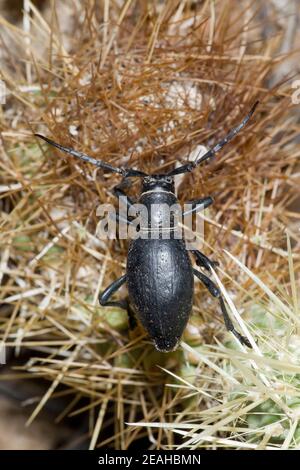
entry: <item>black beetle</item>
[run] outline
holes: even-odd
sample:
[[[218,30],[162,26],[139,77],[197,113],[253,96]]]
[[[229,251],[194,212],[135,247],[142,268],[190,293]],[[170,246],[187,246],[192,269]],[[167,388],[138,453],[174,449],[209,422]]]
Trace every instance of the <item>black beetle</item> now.
[[[129,316],[129,324],[132,328],[135,323],[135,315],[142,324],[159,351],[168,352],[176,349],[188,321],[192,309],[194,288],[194,276],[198,277],[212,295],[219,300],[226,327],[230,331],[244,344],[251,348],[250,342],[235,329],[226,309],[220,290],[204,273],[193,268],[184,240],[172,237],[174,226],[171,221],[169,229],[171,235],[166,239],[137,238],[131,241],[129,247],[126,273],[114,282],[100,294],[99,301],[102,306],[115,306],[127,309]],[[138,170],[115,167],[100,160],[96,160],[85,154],[63,146],[39,134],[35,135],[61,150],[75,157],[108,171],[120,174],[124,179],[130,177],[143,177],[142,191],[138,202],[144,204],[149,210],[154,203],[159,208],[169,206],[177,202],[174,186],[174,175],[190,172],[201,163],[213,156],[245,126],[254,112],[258,102],[255,102],[250,111],[240,124],[231,130],[227,136],[195,161],[184,164],[166,174],[155,174],[149,175]],[[192,250],[197,265],[208,270],[218,264],[197,250]],[[130,300],[114,301],[110,300],[112,296],[126,281]],[[209,196],[190,202],[194,205],[191,213],[212,204],[213,199]],[[126,196],[121,183],[113,190],[118,198]],[[133,203],[132,199],[126,198],[128,209]],[[164,215],[160,210],[159,221]],[[131,223],[130,218],[126,222]]]

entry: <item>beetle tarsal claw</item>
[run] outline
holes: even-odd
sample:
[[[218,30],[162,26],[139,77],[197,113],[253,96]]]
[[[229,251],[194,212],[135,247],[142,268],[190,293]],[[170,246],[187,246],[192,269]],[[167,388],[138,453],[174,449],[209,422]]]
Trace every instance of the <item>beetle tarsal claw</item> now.
[[[233,333],[237,338],[240,342],[241,343],[252,349],[252,346],[247,337],[244,336],[239,333],[235,330],[232,331]]]

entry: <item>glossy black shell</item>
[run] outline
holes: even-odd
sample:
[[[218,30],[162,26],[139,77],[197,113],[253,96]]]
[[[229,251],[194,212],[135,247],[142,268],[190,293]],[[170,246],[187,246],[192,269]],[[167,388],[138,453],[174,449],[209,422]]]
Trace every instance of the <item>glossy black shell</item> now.
[[[127,261],[127,284],[130,301],[136,313],[138,319],[146,330],[158,350],[165,352],[171,351],[176,348],[188,321],[192,307],[193,299],[193,273],[191,261],[183,239],[174,239],[170,235],[170,239],[145,239],[139,238],[130,242]],[[150,192],[141,196],[140,202],[150,207],[153,203],[166,204],[170,205],[177,201],[173,194],[165,192],[158,193]],[[160,216],[164,216],[163,211]]]

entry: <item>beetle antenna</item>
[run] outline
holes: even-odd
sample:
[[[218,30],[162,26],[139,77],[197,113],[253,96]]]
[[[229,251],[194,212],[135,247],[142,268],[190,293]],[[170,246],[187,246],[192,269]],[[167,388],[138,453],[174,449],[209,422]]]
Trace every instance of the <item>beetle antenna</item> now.
[[[143,172],[136,170],[132,169],[128,169],[121,167],[115,167],[105,162],[93,158],[84,153],[75,150],[69,147],[63,146],[40,134],[36,133],[35,136],[45,141],[49,144],[57,148],[62,151],[71,155],[85,162],[90,163],[99,168],[112,172],[120,174],[125,178],[134,176],[141,177],[147,176],[147,174]]]
[[[246,125],[253,114],[259,102],[260,101],[256,101],[250,110],[250,111],[240,124],[234,128],[229,132],[227,136],[220,141],[211,149],[207,151],[204,155],[200,157],[196,157],[194,161],[180,166],[180,167],[176,168],[167,174],[168,176],[172,176],[183,173],[190,172],[201,163],[215,155],[219,151],[239,133],[242,128]]]

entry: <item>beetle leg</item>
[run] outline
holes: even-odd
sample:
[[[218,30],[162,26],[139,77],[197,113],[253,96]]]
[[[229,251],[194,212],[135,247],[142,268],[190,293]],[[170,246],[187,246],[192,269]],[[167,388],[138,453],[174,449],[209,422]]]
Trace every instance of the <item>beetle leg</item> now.
[[[111,218],[112,216],[117,222],[121,222],[125,223],[129,225],[132,225],[133,223],[133,221],[128,219],[129,218],[121,217],[123,216],[119,214],[119,212],[114,213],[116,214],[111,214]]]
[[[128,301],[127,302],[127,310],[129,326],[129,328],[132,332],[137,326],[137,321],[134,312],[131,308]]]
[[[127,212],[130,207],[134,205],[134,203],[130,197],[124,192],[124,187],[128,187],[129,183],[129,182],[125,177],[122,182],[113,188],[113,192],[116,197],[117,197],[119,202],[120,201],[125,205],[126,209],[126,218],[121,215],[117,212],[115,215],[115,218],[119,223],[120,221],[125,222],[129,225],[133,223],[132,222],[129,218],[128,220]]]
[[[126,274],[119,278],[115,281],[102,292],[99,296],[99,302],[101,306],[115,306],[119,307],[123,309],[127,309],[127,302],[126,300],[116,301],[111,301],[109,300],[112,295],[126,282]]]
[[[195,213],[208,207],[213,203],[213,198],[210,196],[202,198],[201,198],[197,200],[190,201],[189,203],[193,205],[192,209],[188,210],[183,213],[183,217],[184,216],[188,214]],[[193,250],[192,252],[196,259],[196,264],[199,266],[203,267],[208,270],[212,267],[218,266],[219,264],[218,262],[214,261],[212,261],[205,255],[198,250]]]
[[[135,203],[127,195],[124,191],[124,187],[128,187],[129,183],[128,179],[124,178],[121,183],[117,185],[113,188],[113,192],[114,194],[118,199],[120,201],[125,204],[126,210],[126,217],[124,217],[117,212],[117,213],[113,215],[115,219],[119,222],[121,221],[126,223],[128,224],[132,224],[132,221],[128,220],[127,213],[128,209]]]
[[[252,348],[250,343],[247,338],[241,335],[235,328],[229,316],[223,299],[221,293],[220,289],[214,284],[214,282],[201,272],[193,269],[194,274],[205,286],[208,289],[212,296],[219,299],[220,304],[224,320],[227,330],[231,332],[236,336],[240,343]]]
[[[220,264],[216,261],[211,260],[205,255],[201,252],[197,250],[193,250],[192,253],[196,259],[196,264],[201,267],[203,267],[209,271],[210,271],[211,266],[213,268],[219,265]]]
[[[196,213],[203,210],[213,204],[213,199],[211,196],[207,196],[209,197],[206,197],[190,201],[189,201],[184,204],[188,204],[192,205],[192,208],[187,210],[188,211],[183,212],[183,216],[185,216],[189,214]]]
[[[134,330],[137,326],[137,322],[133,311],[131,308],[127,299],[125,299],[118,301],[111,301],[109,300],[112,295],[126,282],[126,274],[115,281],[102,292],[99,296],[99,302],[101,306],[115,306],[127,310],[129,327],[130,330]]]
[[[129,182],[125,177],[122,182],[113,188],[113,192],[115,196],[125,202],[126,202],[127,208],[128,208],[134,204],[134,203],[129,196],[125,193],[124,188],[128,187],[130,183]]]

